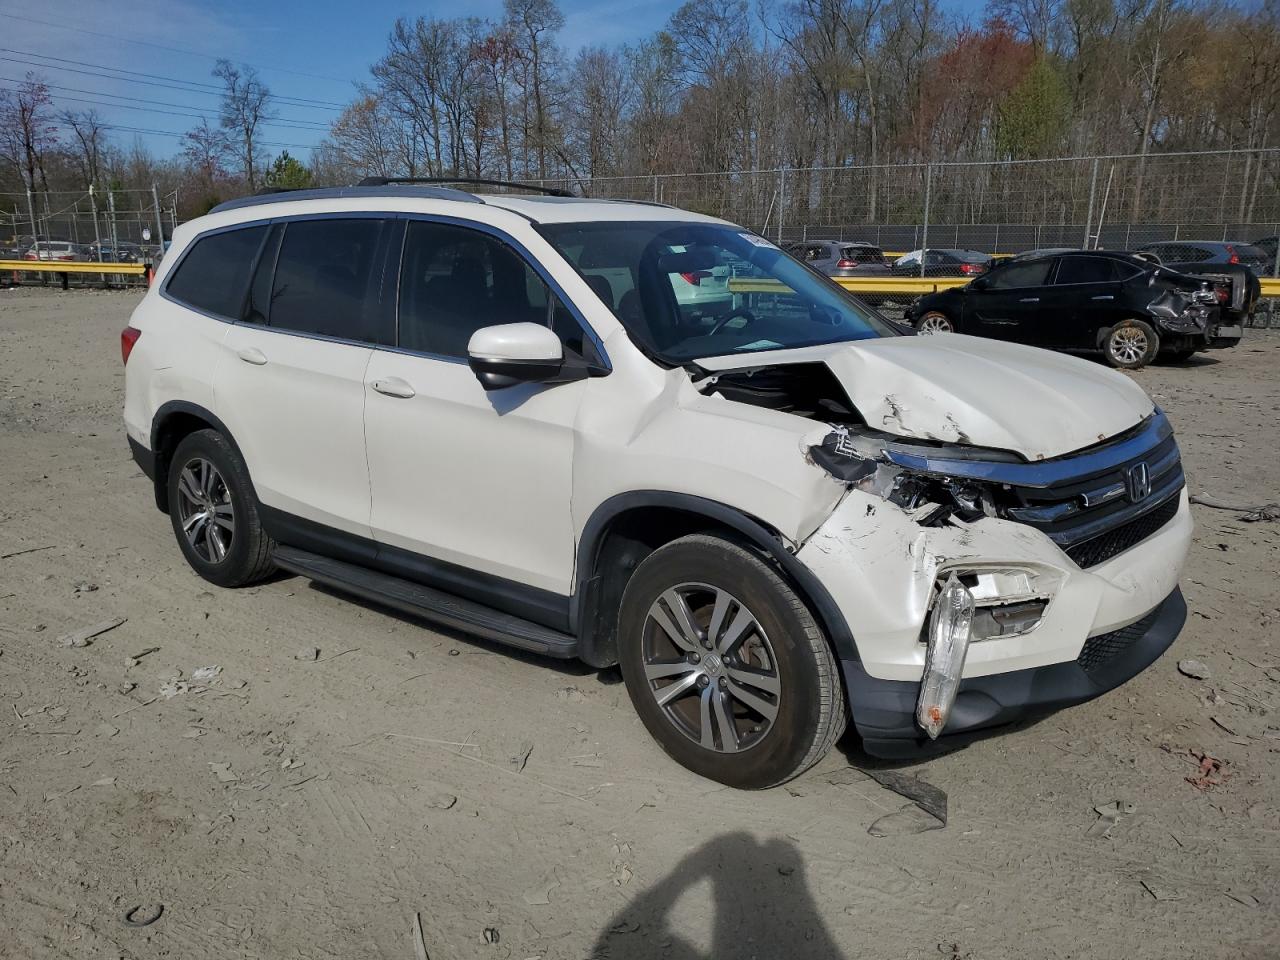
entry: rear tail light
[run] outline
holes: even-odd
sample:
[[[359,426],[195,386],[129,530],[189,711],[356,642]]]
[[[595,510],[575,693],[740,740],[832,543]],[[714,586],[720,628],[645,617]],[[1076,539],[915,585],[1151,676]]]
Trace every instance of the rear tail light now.
[[[131,352],[141,335],[141,330],[128,326],[121,331],[121,349],[122,363],[127,365]]]
[[[701,280],[711,278],[713,274],[707,271],[699,271],[695,272],[683,272],[679,275],[689,284],[695,286],[699,286]]]
[[[843,258],[837,261],[836,267],[841,268],[851,268],[856,266],[856,261],[849,259]]]
[[[964,263],[960,264],[960,272],[965,275],[973,275],[985,272],[985,267],[979,264],[969,263]]]
[[[1226,245],[1226,249],[1229,255],[1228,263],[1233,264],[1238,264],[1241,262],[1239,257],[1234,248],[1230,245]]]

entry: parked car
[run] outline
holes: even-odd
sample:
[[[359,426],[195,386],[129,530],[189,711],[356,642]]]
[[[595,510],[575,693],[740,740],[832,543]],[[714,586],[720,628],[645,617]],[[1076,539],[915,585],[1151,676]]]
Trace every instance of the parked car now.
[[[956,332],[1065,351],[1102,353],[1111,365],[1129,370],[1151,363],[1162,350],[1173,359],[1184,360],[1198,350],[1230,345],[1239,339],[1240,327],[1220,324],[1217,296],[1204,279],[1188,277],[1125,253],[1102,251],[1075,251],[1003,262],[966,286],[924,296],[907,311],[906,319],[922,333]]]
[[[1176,240],[1149,244],[1138,248],[1138,252],[1149,253],[1159,258],[1160,262],[1165,265],[1182,264],[1241,264],[1252,267],[1264,267],[1270,263],[1270,259],[1264,249],[1244,242],[1228,242]]]
[[[784,244],[784,249],[794,257],[822,273],[832,277],[888,276],[892,271],[880,247],[867,243],[831,240],[811,240]]]
[[[234,200],[177,229],[173,248],[122,334],[127,440],[189,565],[222,588],[256,583],[278,568],[526,651],[620,668],[633,704],[655,740],[689,770],[736,787],[766,787],[797,775],[827,753],[851,717],[869,750],[889,756],[918,751],[935,737],[979,730],[1096,697],[1146,668],[1171,645],[1187,614],[1177,583],[1192,531],[1182,469],[1169,422],[1133,380],[1081,359],[975,338],[902,335],[825,278],[739,225],[652,204],[473,193],[376,180],[364,187],[300,191]],[[727,315],[693,318],[682,309],[673,277],[713,261],[732,265],[739,288]]]
[[[87,259],[86,248],[79,244],[66,241],[46,241],[42,240],[27,249],[22,259],[34,261],[82,261]]]
[[[900,276],[950,277],[975,276],[986,273],[994,260],[990,255],[977,251],[957,249],[930,249],[911,251],[896,260],[892,265],[892,274]],[[920,267],[922,256],[924,261],[923,274]]]
[[[88,259],[92,261],[118,263],[136,263],[146,258],[142,249],[138,244],[124,241],[114,242],[106,240],[88,244]]]

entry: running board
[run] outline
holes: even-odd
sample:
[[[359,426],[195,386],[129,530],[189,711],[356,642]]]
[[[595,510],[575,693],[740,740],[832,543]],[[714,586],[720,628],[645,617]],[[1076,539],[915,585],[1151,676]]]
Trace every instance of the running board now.
[[[561,659],[577,657],[578,646],[576,638],[533,622],[415,582],[292,547],[276,546],[273,556],[276,565],[288,571],[362,598],[523,650]]]

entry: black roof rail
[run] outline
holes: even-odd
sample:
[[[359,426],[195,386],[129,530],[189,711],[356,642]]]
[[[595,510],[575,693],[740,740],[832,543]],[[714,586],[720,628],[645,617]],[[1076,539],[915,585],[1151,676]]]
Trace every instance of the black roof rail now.
[[[551,196],[565,198],[575,198],[574,194],[566,190],[525,183],[495,179],[462,177],[405,177],[401,178],[373,177],[366,177],[356,185],[362,187],[372,187],[402,184],[406,185],[419,184],[458,184],[495,186],[528,190]]]
[[[308,188],[275,190],[224,202],[211,209],[208,213],[217,213],[247,207],[294,201],[349,198],[384,198],[388,196],[403,196],[407,198],[448,200],[473,203],[484,203],[479,197],[464,191],[440,187],[406,185],[398,190],[388,190],[369,186]],[[396,186],[393,182],[387,186]]]

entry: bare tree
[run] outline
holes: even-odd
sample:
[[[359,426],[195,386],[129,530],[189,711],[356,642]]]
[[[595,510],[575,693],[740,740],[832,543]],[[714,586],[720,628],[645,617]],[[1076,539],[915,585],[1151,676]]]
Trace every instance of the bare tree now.
[[[82,112],[65,111],[61,116],[63,124],[72,130],[78,148],[75,157],[85,184],[96,187],[100,186],[100,173],[102,157],[106,139],[106,129],[95,109]]]
[[[553,125],[548,108],[548,91],[552,84],[552,77],[558,66],[559,53],[554,41],[554,34],[564,25],[564,18],[555,0],[504,0],[505,24],[522,49],[527,67],[525,85],[526,116],[530,120],[526,125],[526,140],[531,142],[537,158],[537,177],[547,177],[547,154],[552,147]]]
[[[221,124],[235,139],[235,149],[239,157],[247,184],[251,191],[257,188],[258,155],[258,130],[263,122],[272,118],[270,90],[259,78],[256,69],[250,66],[236,67],[228,60],[223,59],[218,61],[212,75],[223,81],[224,88],[221,112]]]
[[[37,189],[37,176],[41,187],[47,192],[49,187],[45,169],[46,157],[58,144],[57,132],[52,113],[52,101],[47,84],[33,73],[28,72],[15,91],[0,90],[0,154],[19,172],[26,189]]]

